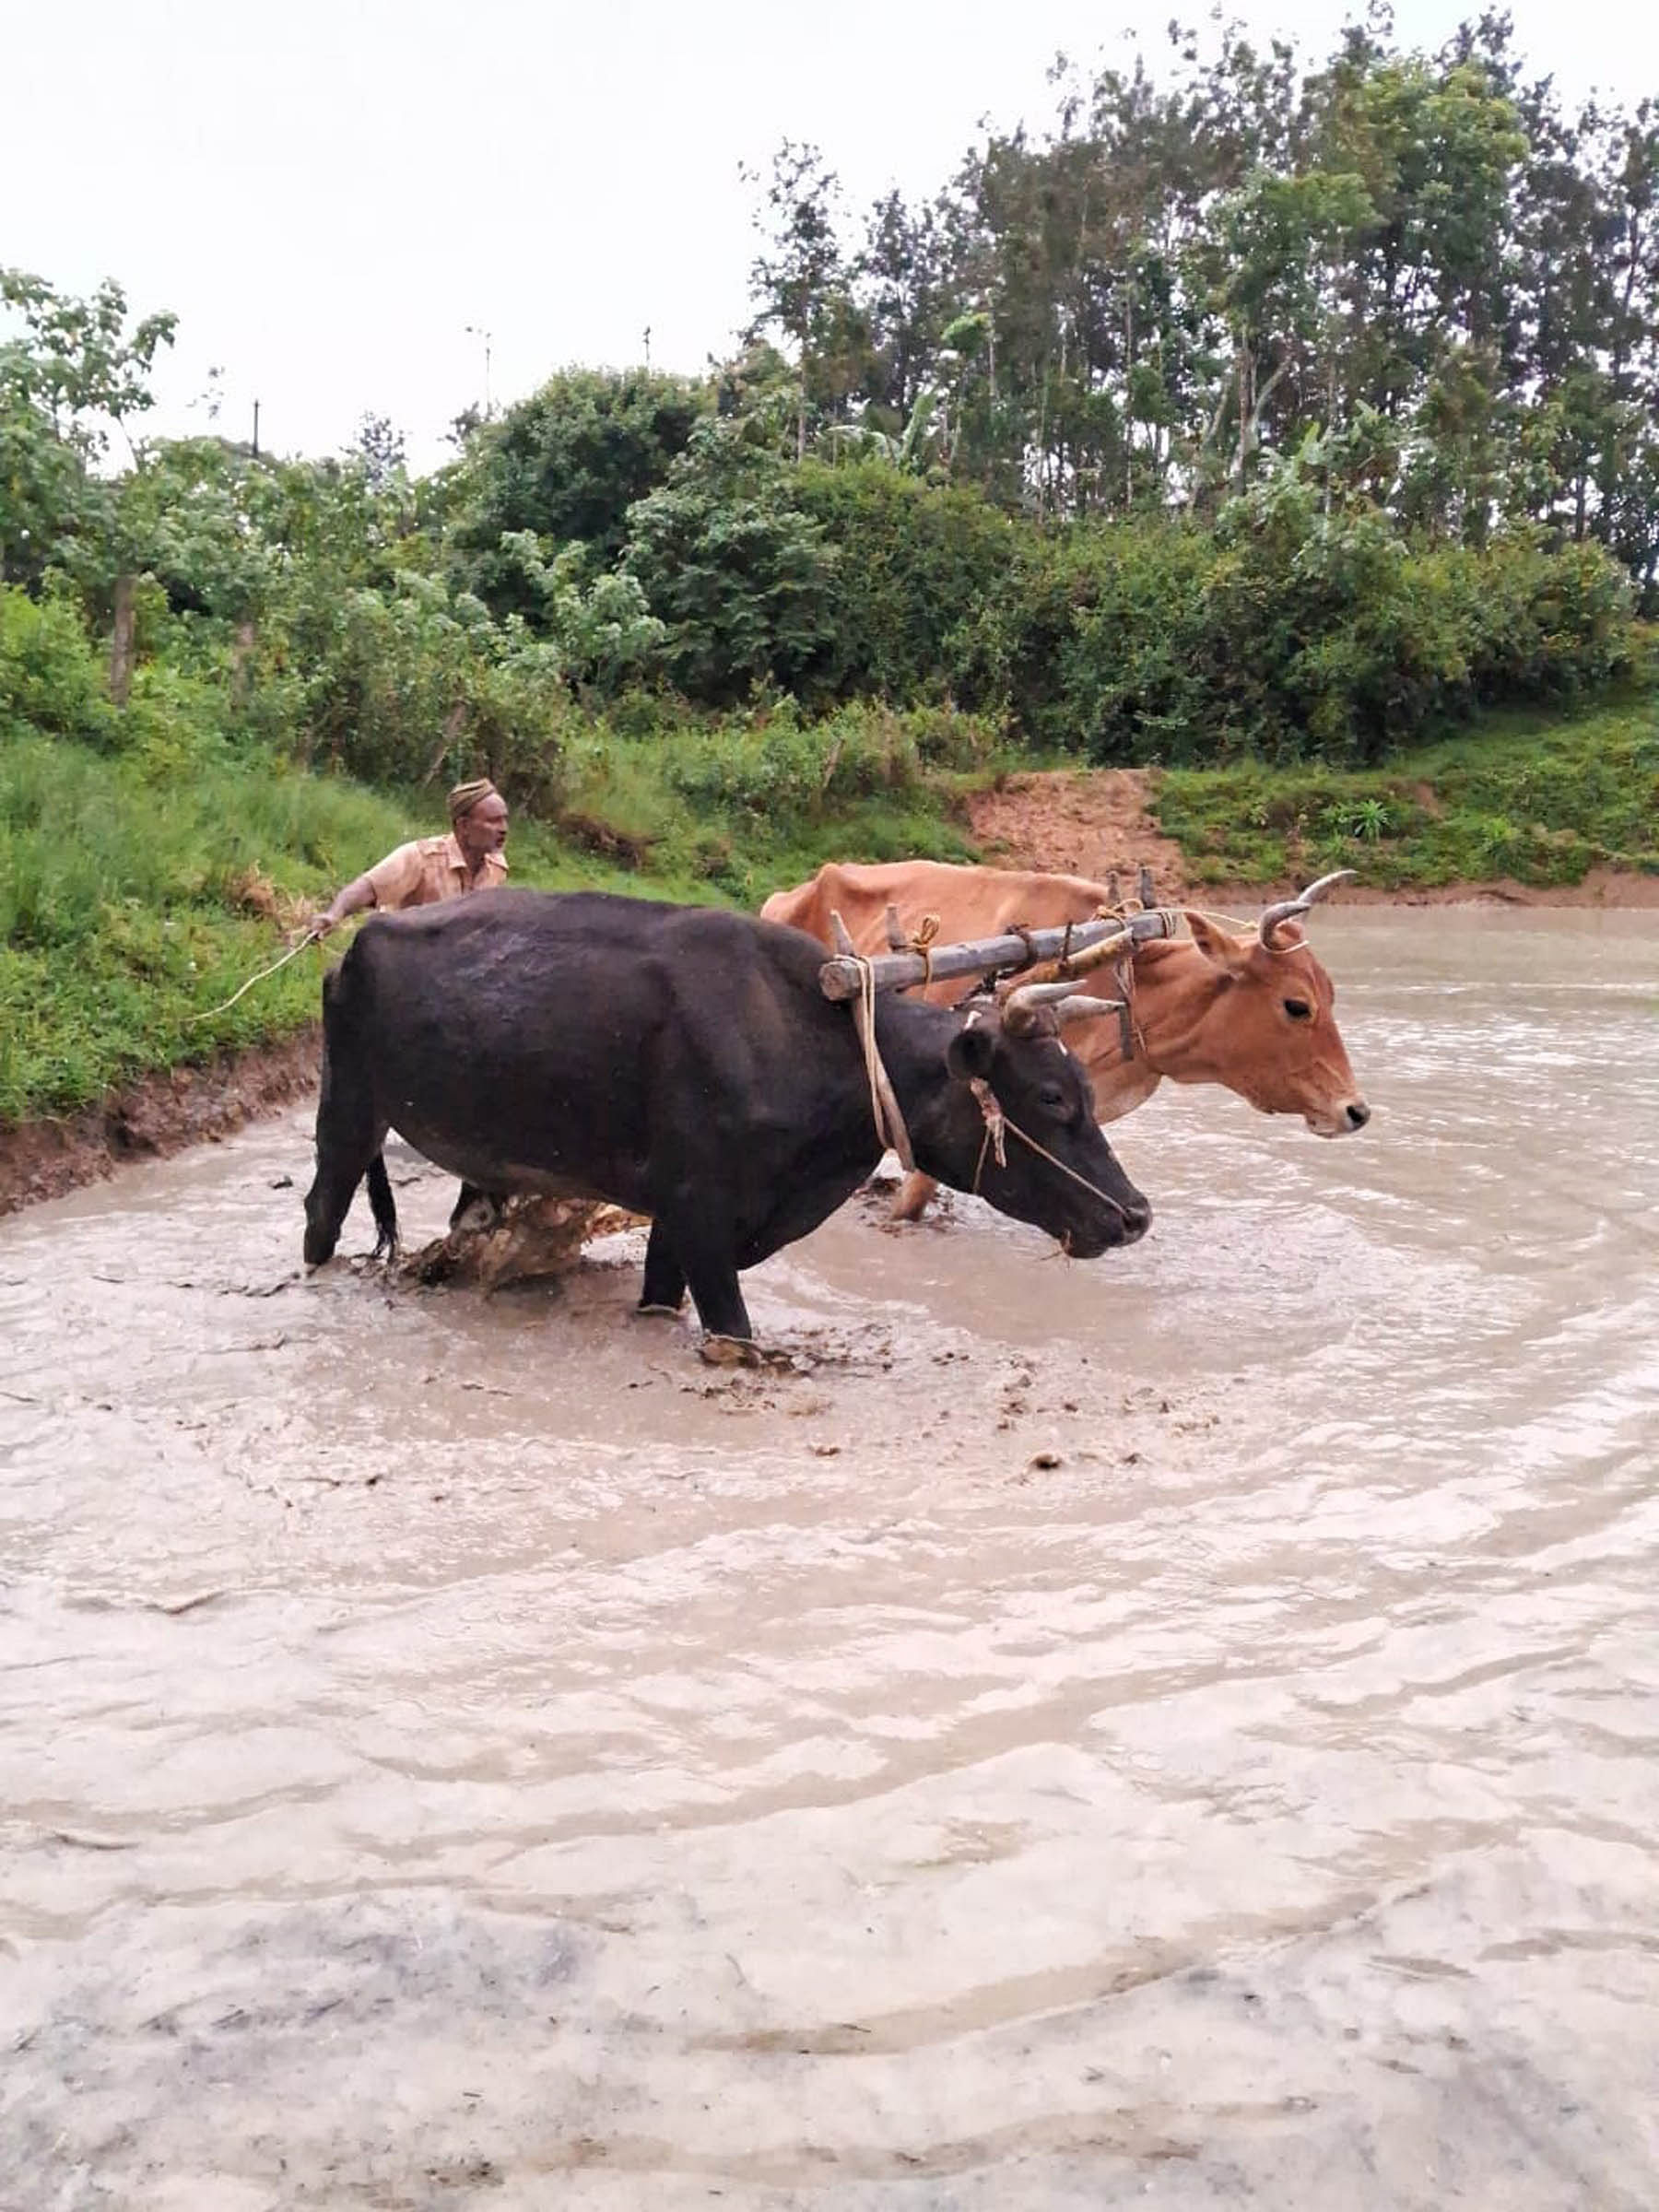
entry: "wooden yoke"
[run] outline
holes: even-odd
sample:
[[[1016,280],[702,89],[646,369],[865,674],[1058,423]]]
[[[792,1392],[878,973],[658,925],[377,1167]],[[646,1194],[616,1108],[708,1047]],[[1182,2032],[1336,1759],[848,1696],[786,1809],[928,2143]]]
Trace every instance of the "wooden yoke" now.
[[[1112,917],[960,944],[862,958],[850,950],[841,950],[819,968],[820,989],[832,1002],[855,998],[865,986],[865,972],[874,990],[902,989],[917,983],[985,974],[994,970],[1027,970],[1039,963],[1064,962],[1054,972],[1074,975],[1083,972],[1082,956],[1105,946],[1117,957],[1139,943],[1180,935],[1182,925],[1180,912],[1161,908],[1124,918]],[[850,946],[850,939],[837,915],[837,944]]]

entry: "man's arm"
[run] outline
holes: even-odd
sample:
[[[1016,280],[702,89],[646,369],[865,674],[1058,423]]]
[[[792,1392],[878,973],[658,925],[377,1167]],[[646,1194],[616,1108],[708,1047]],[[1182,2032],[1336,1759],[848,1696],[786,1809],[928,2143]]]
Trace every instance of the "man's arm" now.
[[[342,888],[327,908],[316,916],[312,927],[324,935],[354,914],[371,907],[394,912],[418,892],[422,871],[421,848],[418,840],[400,846],[371,868]]]
[[[329,906],[314,917],[312,927],[319,935],[326,935],[352,914],[377,904],[376,891],[371,875],[365,872],[338,891]]]

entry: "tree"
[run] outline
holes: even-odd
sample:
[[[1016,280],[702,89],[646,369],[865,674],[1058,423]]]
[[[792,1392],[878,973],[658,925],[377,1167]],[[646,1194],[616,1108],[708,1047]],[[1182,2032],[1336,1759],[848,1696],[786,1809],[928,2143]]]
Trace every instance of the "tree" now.
[[[86,300],[61,296],[45,280],[18,269],[0,268],[0,331],[9,323],[15,334],[0,345],[0,579],[34,582],[79,541],[82,549],[109,526],[110,500],[92,472],[107,453],[112,429],[123,430],[154,404],[149,380],[158,350],[172,341],[177,318],[164,312],[141,319],[128,331],[126,293],[108,279]]]
[[[503,537],[522,531],[555,546],[575,543],[585,547],[595,571],[611,566],[627,543],[629,509],[665,482],[714,400],[708,386],[641,371],[620,372],[571,370],[556,376],[470,441],[453,494],[454,515],[450,542],[456,577],[500,615],[517,613],[535,627],[545,603],[520,564],[499,555]]]
[[[776,326],[795,344],[797,378],[796,459],[806,455],[808,399],[834,407],[856,387],[856,365],[868,351],[868,337],[852,299],[836,228],[839,181],[816,147],[784,140],[777,150],[754,224],[768,242],[750,268],[750,295],[757,310],[747,335],[751,342]],[[745,181],[759,187],[759,174],[745,170]]]
[[[712,704],[730,704],[769,681],[789,690],[809,689],[826,667],[836,637],[831,585],[833,560],[820,527],[797,503],[792,472],[767,441],[764,427],[740,416],[701,422],[665,485],[631,509],[623,572],[640,584],[651,612],[666,625],[665,665],[676,685],[692,698]]]

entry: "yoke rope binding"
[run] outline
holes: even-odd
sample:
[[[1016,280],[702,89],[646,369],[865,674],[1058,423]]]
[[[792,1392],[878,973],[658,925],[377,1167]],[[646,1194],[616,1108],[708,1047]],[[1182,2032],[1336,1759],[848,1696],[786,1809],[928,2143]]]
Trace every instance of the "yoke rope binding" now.
[[[905,1119],[879,1053],[875,1027],[876,991],[873,964],[866,957],[854,954],[860,971],[859,988],[852,1002],[854,1023],[865,1056],[873,1118],[878,1140],[895,1152],[906,1174],[915,1172],[915,1160]]]

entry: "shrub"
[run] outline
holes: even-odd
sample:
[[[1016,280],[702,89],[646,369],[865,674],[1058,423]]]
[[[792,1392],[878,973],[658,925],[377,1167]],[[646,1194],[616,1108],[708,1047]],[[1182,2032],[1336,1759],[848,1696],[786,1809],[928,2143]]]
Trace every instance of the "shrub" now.
[[[71,600],[50,596],[37,603],[17,588],[0,586],[0,735],[12,735],[37,730],[104,747],[113,741],[119,719],[106,697],[107,662],[92,647],[76,607]]]
[[[977,704],[988,692],[978,633],[985,609],[1001,604],[1007,591],[1021,537],[1019,528],[975,490],[937,486],[902,473],[888,462],[873,460],[838,467],[809,460],[799,472],[797,495],[802,510],[818,524],[835,556],[830,590],[833,638],[825,681],[841,696],[877,696],[901,704],[949,698]]]

